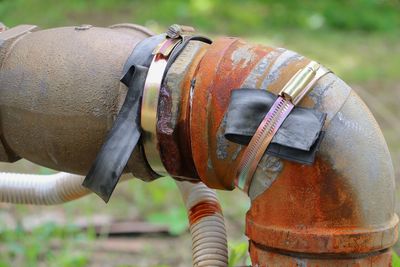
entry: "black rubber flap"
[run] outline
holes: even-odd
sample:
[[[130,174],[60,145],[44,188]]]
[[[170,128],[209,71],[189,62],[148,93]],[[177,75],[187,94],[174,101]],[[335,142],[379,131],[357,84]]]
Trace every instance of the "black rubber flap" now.
[[[134,65],[139,65],[149,67],[153,58],[153,54],[152,53],[159,43],[161,43],[165,38],[165,34],[154,35],[143,40],[136,45],[131,54],[127,60],[123,68],[123,74],[121,80],[122,84],[123,82],[128,88],[131,81],[132,73],[130,73],[131,67]]]
[[[133,150],[137,144],[141,135],[140,128],[139,108],[142,92],[147,74],[148,68],[143,66],[133,65],[128,71],[131,75],[128,92],[122,107],[112,127],[107,136],[106,141],[103,145],[83,183],[83,185],[101,197],[107,203],[118,182]]]
[[[141,133],[139,113],[140,103],[145,80],[147,75],[148,68],[150,65],[153,57],[152,52],[159,43],[165,38],[165,34],[160,34],[145,39],[136,45],[124,66],[121,81],[128,87],[128,91],[122,107],[104,143],[83,183],[83,185],[101,197],[107,203],[118,182],[134,148],[138,145]],[[150,169],[149,176],[152,176]]]
[[[303,164],[312,164],[315,158],[315,154],[323,137],[322,128],[325,122],[326,114],[313,109],[295,107],[283,123],[273,138],[271,143],[267,149],[266,153]],[[277,98],[277,96],[265,90],[242,88],[241,89],[232,90],[230,103],[228,108],[225,135],[227,139],[233,142],[244,145],[248,144],[263,119]]]

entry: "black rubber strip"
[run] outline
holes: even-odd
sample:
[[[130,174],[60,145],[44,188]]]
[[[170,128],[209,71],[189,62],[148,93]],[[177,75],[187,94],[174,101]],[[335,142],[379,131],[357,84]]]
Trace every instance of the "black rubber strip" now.
[[[121,80],[122,83],[129,87],[129,84],[131,80],[131,75],[129,71],[133,65],[138,65],[143,66],[149,68],[153,58],[153,54],[152,53],[157,46],[165,39],[166,34],[160,34],[158,35],[152,36],[143,40],[136,45],[131,54],[128,58],[123,68],[123,74]]]
[[[128,91],[122,107],[110,131],[108,132],[106,140],[96,158],[83,183],[83,185],[101,197],[107,203],[111,195],[133,151],[137,145],[140,145],[140,124],[139,111],[142,94],[147,72],[153,57],[152,53],[156,46],[165,39],[165,34],[160,34],[144,39],[136,45],[124,66],[121,81],[128,87]],[[148,166],[144,166],[145,173],[147,179],[151,179],[157,176]],[[140,153],[145,163],[144,154]]]
[[[295,107],[283,123],[276,133],[265,153],[303,164],[312,164],[314,160],[316,152],[323,137],[321,133],[326,117],[325,113],[312,109],[299,107]],[[226,116],[225,138],[233,142],[244,145],[248,144],[263,119],[277,98],[277,96],[265,90],[245,88],[232,90],[230,102]]]
[[[107,136],[106,141],[103,145],[94,162],[82,185],[99,195],[107,203],[116,186],[133,150],[137,144],[141,135],[140,128],[139,108],[142,92],[147,74],[148,68],[143,66],[133,65],[128,72],[132,74],[129,84],[129,88],[123,105],[112,127]]]

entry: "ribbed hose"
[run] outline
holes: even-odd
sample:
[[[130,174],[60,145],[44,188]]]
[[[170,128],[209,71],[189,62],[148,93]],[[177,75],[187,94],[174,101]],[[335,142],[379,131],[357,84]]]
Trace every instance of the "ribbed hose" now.
[[[52,175],[36,175],[28,174],[6,173],[0,173],[0,202],[6,202],[16,204],[52,205],[64,203],[81,197],[91,192],[81,185],[84,178],[83,176],[60,172]]]
[[[228,266],[228,257],[227,240],[224,220],[218,200],[215,192],[207,187],[202,183],[176,182],[180,190],[188,212],[190,227],[190,231],[192,238],[192,249],[193,267],[203,267],[207,266],[224,267]]]

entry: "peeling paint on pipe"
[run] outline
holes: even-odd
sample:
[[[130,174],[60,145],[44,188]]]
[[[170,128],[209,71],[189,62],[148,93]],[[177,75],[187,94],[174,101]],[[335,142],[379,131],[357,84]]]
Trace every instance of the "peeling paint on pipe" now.
[[[324,262],[333,267],[338,258],[360,258],[347,261],[356,264],[373,260],[388,266],[388,249],[396,243],[398,218],[394,212],[395,198],[394,173],[389,152],[382,134],[375,120],[363,102],[346,84],[332,73],[322,78],[311,92],[299,105],[327,112],[326,133],[314,165],[306,166],[265,155],[258,167],[250,189],[252,204],[247,216],[246,234],[251,240],[251,253],[253,265],[264,266],[296,266],[293,262],[304,260],[300,266],[319,266],[314,262]],[[234,172],[242,155],[243,147],[230,142],[222,142],[224,131],[224,117],[229,103],[230,91],[236,88],[250,86],[278,93],[287,81],[302,67],[309,63],[308,59],[294,52],[269,47],[251,46],[235,38],[219,38],[212,44],[199,65],[193,99],[191,123],[191,136],[193,156],[196,168],[202,181],[210,187],[228,190],[233,189]],[[279,260],[273,262],[272,255]],[[318,259],[313,261],[307,258]]]

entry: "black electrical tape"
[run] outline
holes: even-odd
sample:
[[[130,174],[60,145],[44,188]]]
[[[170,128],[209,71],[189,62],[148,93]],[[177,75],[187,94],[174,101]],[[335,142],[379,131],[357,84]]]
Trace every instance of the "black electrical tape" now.
[[[316,152],[323,137],[322,129],[327,115],[314,109],[295,107],[278,130],[267,149],[265,153],[304,164],[313,164]],[[257,89],[241,88],[232,91],[230,102],[226,116],[226,120],[225,137],[229,140],[238,144],[247,145],[256,131],[261,122],[277,98],[277,96],[265,90]]]

